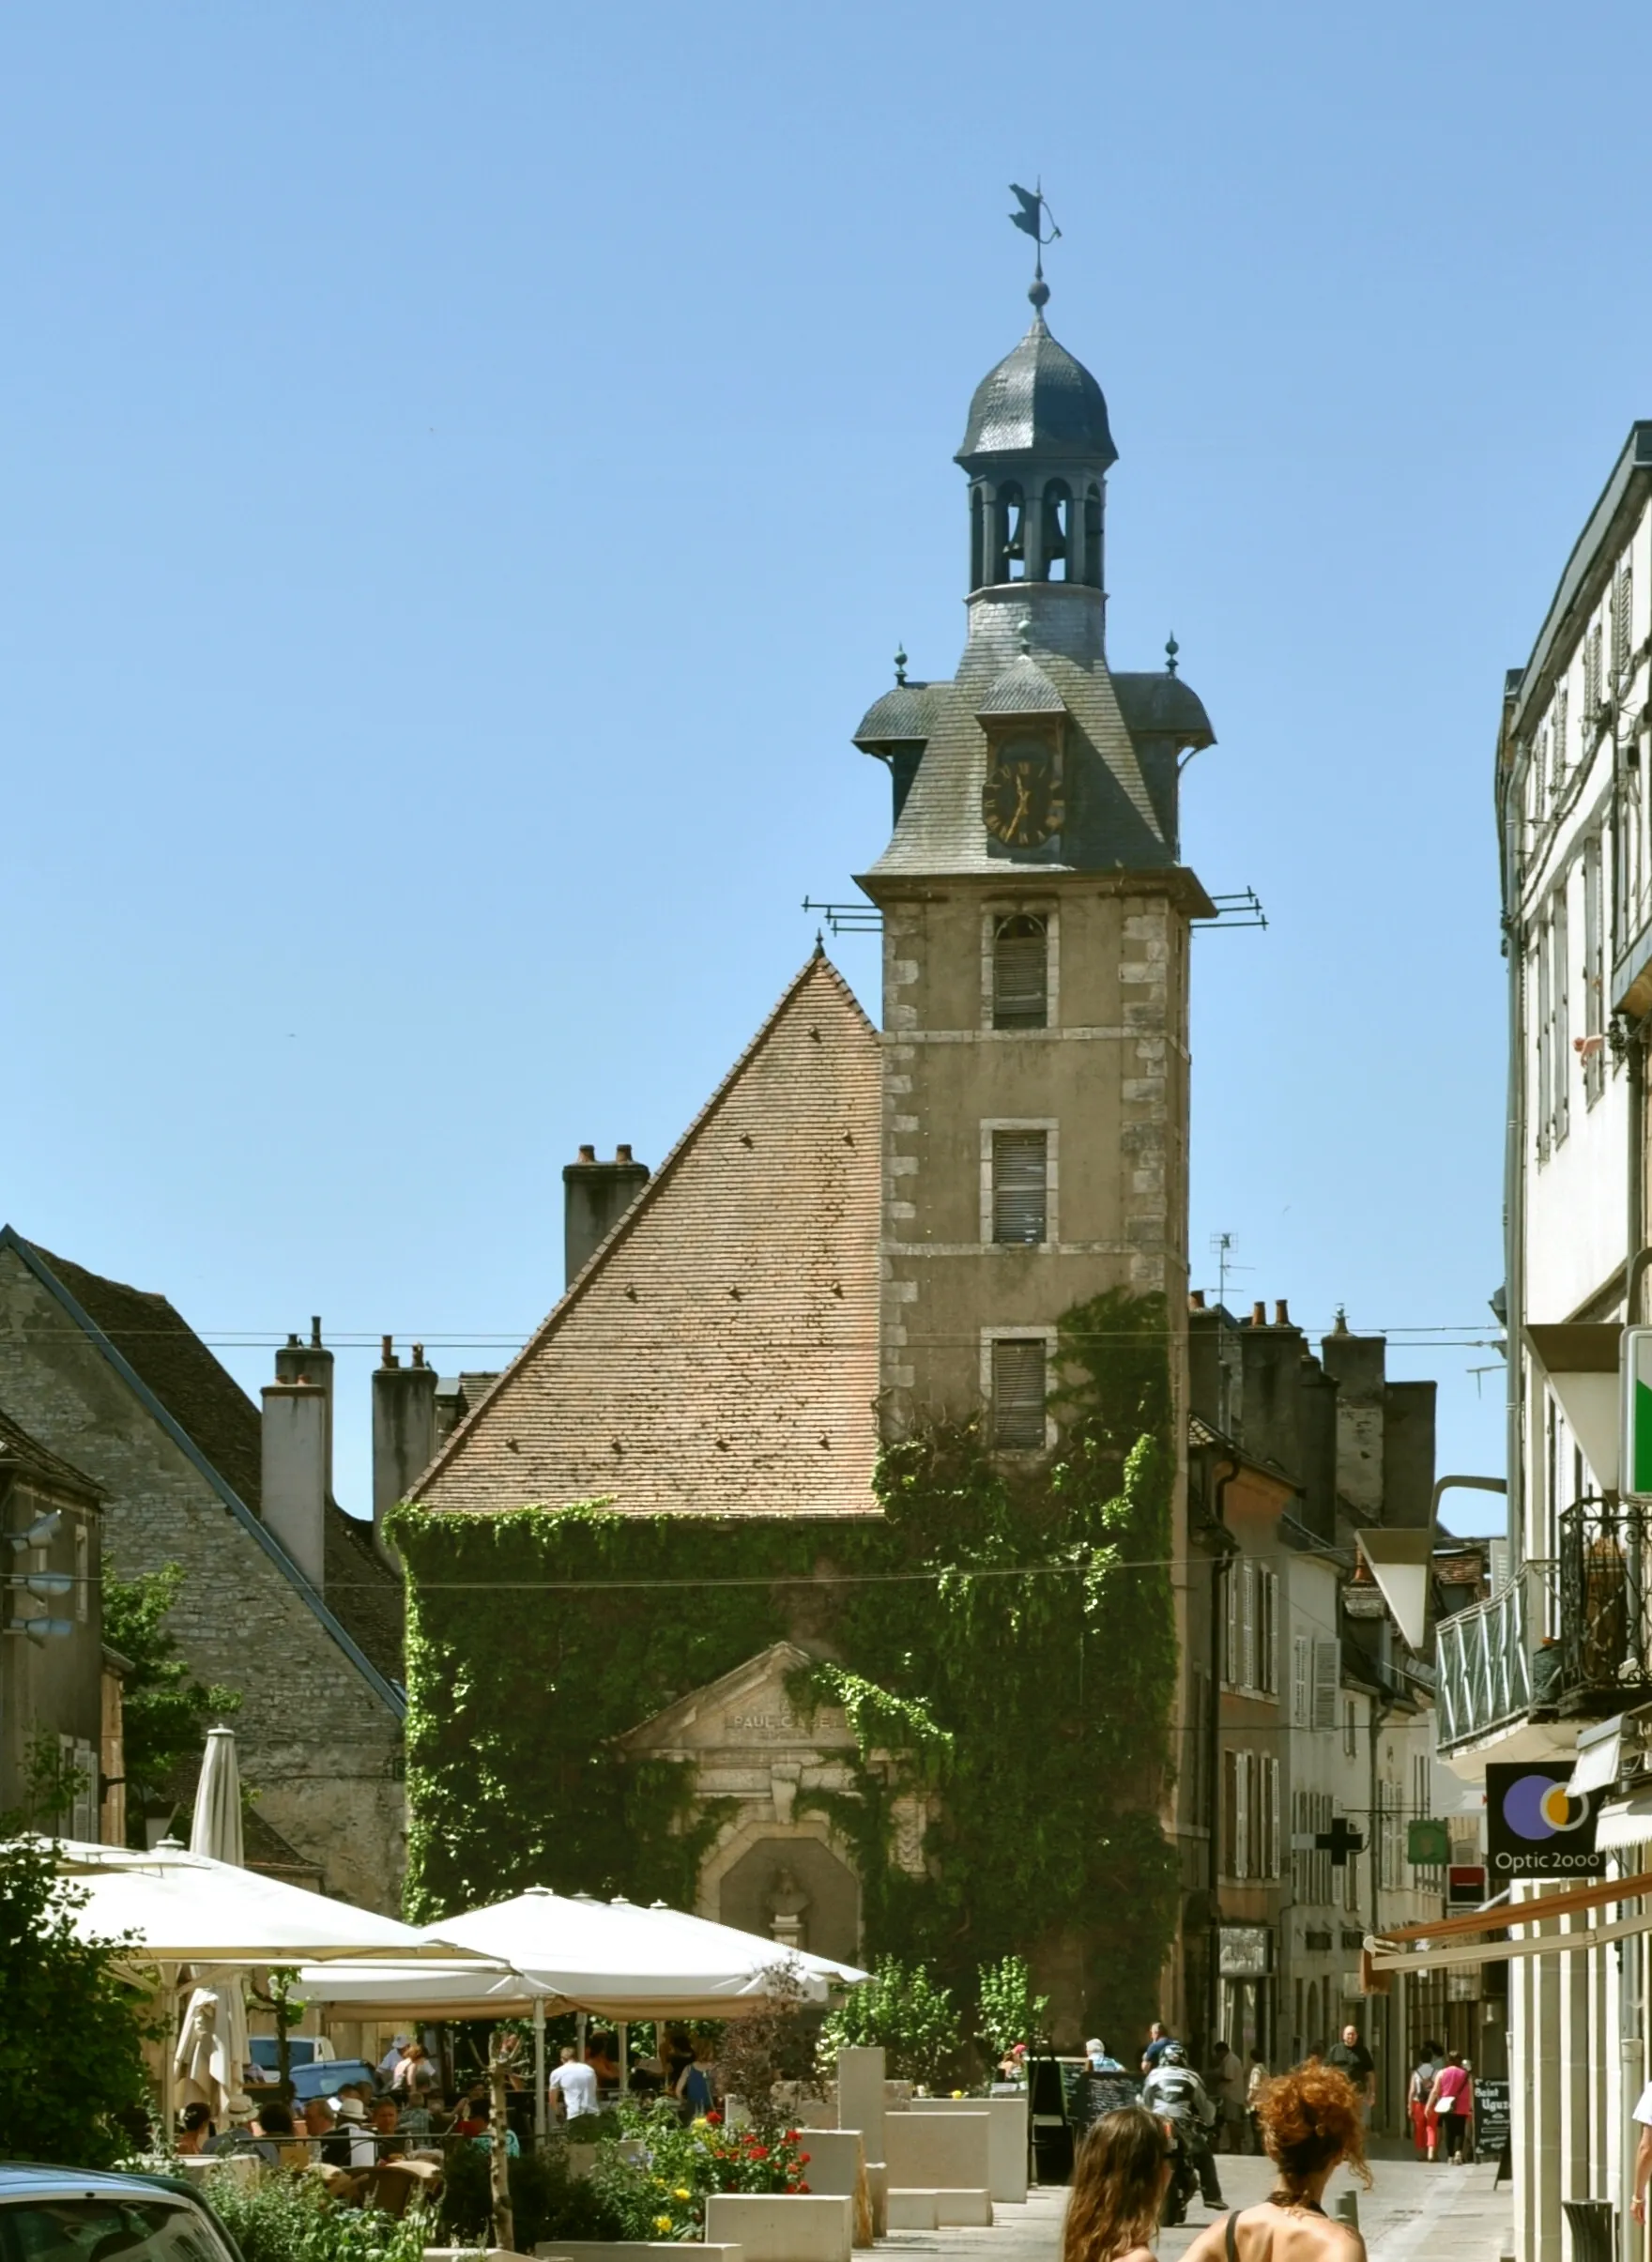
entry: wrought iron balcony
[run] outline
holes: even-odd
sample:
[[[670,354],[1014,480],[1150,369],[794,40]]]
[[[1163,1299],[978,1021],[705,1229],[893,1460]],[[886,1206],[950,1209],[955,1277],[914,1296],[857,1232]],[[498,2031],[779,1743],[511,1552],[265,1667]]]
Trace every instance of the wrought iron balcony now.
[[[1489,1735],[1527,1717],[1603,1717],[1652,1689],[1652,1507],[1586,1497],[1562,1513],[1557,1558],[1527,1561],[1507,1587],[1486,1603],[1439,1621],[1436,1637],[1440,1746],[1448,1750]]]
[[[1642,1694],[1652,1682],[1652,1620],[1648,1609],[1648,1542],[1652,1536],[1652,1510],[1643,1505],[1587,1498],[1575,1503],[1561,1518],[1559,1699],[1567,1711],[1618,1710],[1625,1696]]]
[[[1445,1751],[1475,1741],[1529,1715],[1537,1707],[1552,1704],[1560,1658],[1557,1641],[1561,1617],[1556,1563],[1529,1558],[1502,1590],[1484,1603],[1440,1619],[1436,1631],[1437,1711],[1439,1745]]]

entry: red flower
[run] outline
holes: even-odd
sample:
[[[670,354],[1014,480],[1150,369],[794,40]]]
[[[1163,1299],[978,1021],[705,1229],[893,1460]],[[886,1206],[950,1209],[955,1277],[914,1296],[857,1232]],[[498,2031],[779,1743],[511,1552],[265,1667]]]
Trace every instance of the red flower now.
[[[797,2164],[800,2166],[808,2163],[812,2156],[804,2152],[797,2154]]]
[[[717,2127],[722,2125],[723,2116],[714,2110],[708,2113],[706,2117],[707,2126]]]

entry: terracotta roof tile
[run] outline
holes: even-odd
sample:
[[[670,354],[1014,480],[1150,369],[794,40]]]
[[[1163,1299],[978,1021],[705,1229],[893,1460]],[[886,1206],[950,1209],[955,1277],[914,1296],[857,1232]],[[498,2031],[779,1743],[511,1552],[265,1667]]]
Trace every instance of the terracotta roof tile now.
[[[836,970],[818,952],[797,976],[747,1051],[525,1349],[437,1457],[414,1495],[432,1509],[486,1511],[606,1497],[620,1511],[741,1515],[867,1512],[877,1437],[880,1091],[879,1039]]]

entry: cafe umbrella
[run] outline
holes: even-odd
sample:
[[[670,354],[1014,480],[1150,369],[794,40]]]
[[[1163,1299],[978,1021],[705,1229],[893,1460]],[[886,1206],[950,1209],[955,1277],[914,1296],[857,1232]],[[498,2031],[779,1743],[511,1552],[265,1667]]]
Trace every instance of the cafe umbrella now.
[[[198,2093],[221,2125],[227,2117],[232,2099],[240,2098],[250,2051],[243,1970],[235,1966],[202,1966],[192,1971],[193,1989],[183,2013],[173,2061],[174,2078]],[[209,1731],[196,1791],[189,1851],[239,1868],[244,1866],[241,1790],[235,1736],[222,1725]]]

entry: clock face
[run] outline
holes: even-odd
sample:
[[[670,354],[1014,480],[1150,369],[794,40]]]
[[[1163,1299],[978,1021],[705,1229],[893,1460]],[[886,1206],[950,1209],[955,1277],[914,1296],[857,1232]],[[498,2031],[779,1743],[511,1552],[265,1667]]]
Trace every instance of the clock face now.
[[[1053,749],[1011,745],[997,749],[982,792],[982,816],[988,833],[1010,848],[1039,847],[1060,830],[1064,818],[1064,806]]]

